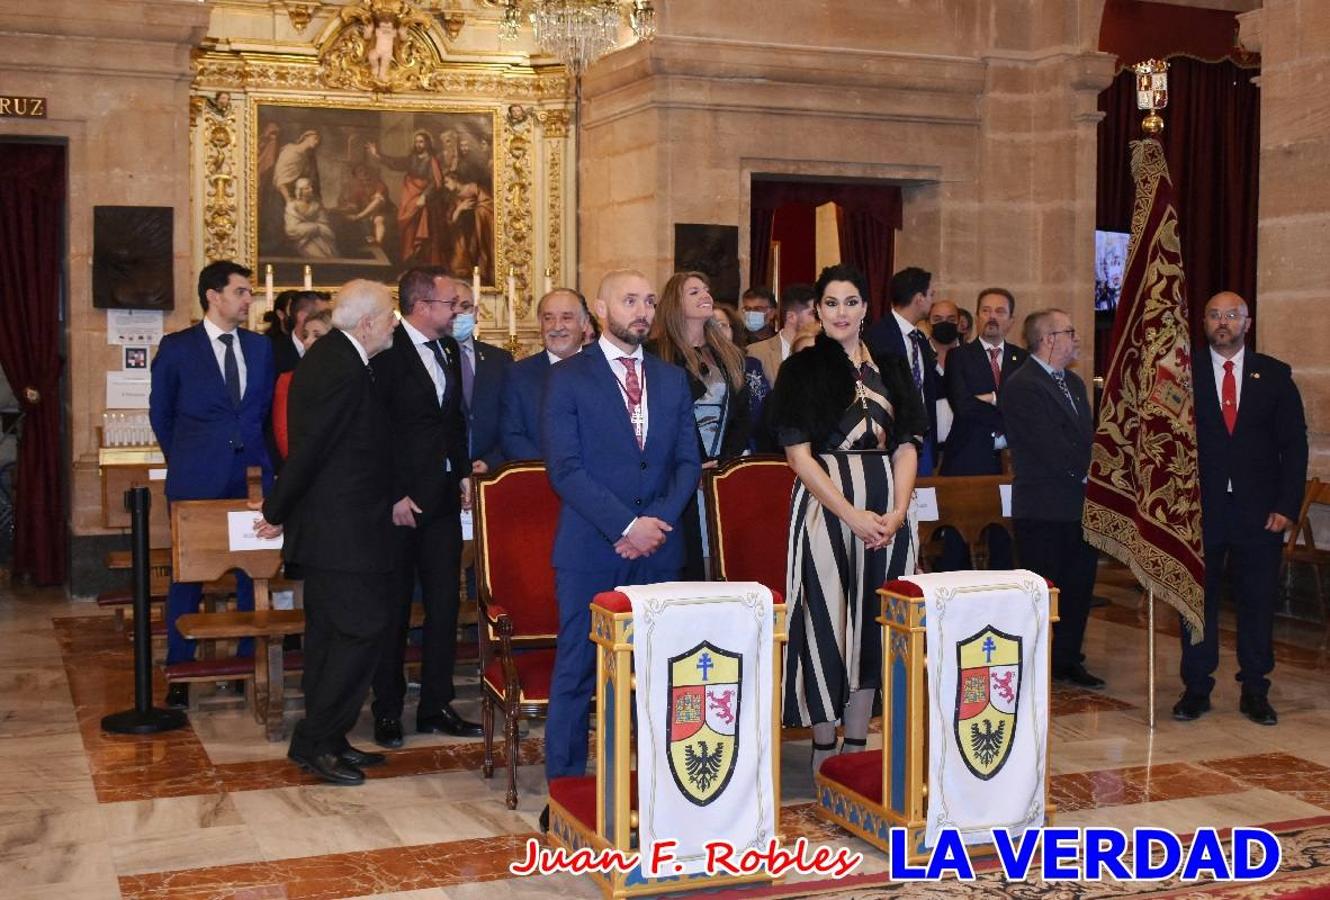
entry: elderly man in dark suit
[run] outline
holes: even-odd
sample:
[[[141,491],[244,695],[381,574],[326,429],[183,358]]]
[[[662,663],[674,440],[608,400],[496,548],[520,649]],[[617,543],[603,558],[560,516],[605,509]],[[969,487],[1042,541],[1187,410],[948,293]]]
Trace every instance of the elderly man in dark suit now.
[[[453,321],[451,332],[459,347],[463,396],[467,417],[473,474],[482,474],[500,465],[503,460],[500,430],[500,405],[507,371],[513,362],[512,356],[507,350],[474,338],[477,310],[470,284],[457,279],[458,301],[457,314]]]
[[[546,730],[546,778],[584,775],[588,754],[588,717],[595,686],[595,649],[590,639],[589,601],[598,593],[626,584],[650,584],[678,579],[684,563],[684,543],[678,521],[700,482],[701,466],[692,399],[684,370],[643,352],[642,346],[655,316],[656,293],[640,272],[623,270],[609,273],[601,283],[594,306],[604,329],[601,339],[551,369],[544,402],[542,440],[551,484],[562,502],[553,554],[560,625]]]
[[[1275,358],[1245,350],[1245,338],[1251,323],[1245,300],[1233,292],[1221,292],[1206,305],[1204,327],[1209,349],[1196,357],[1193,371],[1204,555],[1206,569],[1204,633],[1201,642],[1194,644],[1183,634],[1180,672],[1185,691],[1173,709],[1174,719],[1190,721],[1208,711],[1218,660],[1218,619],[1226,566],[1231,577],[1237,616],[1237,679],[1242,685],[1240,711],[1260,725],[1276,725],[1278,715],[1268,700],[1269,674],[1274,668],[1272,631],[1282,539],[1299,514],[1308,466],[1308,447],[1303,406],[1289,366]]]
[[[390,348],[376,358],[373,367],[387,404],[390,427],[384,438],[392,445],[395,487],[392,515],[397,549],[393,591],[394,620],[385,633],[385,643],[374,678],[374,735],[377,744],[395,749],[403,744],[401,719],[406,691],[404,659],[413,593],[419,580],[424,611],[420,702],[417,707],[416,730],[420,733],[444,733],[456,736],[479,736],[479,724],[466,721],[451,707],[454,697],[453,673],[457,635],[462,538],[460,512],[469,505],[470,475],[460,360],[456,343],[448,335],[460,297],[460,282],[447,276],[443,268],[410,268],[399,280],[399,304],[402,315]]]
[[[202,268],[198,281],[198,295],[205,317],[200,324],[164,337],[152,365],[149,419],[168,466],[164,493],[169,501],[246,497],[246,467],[260,466],[265,488],[271,483],[272,467],[264,436],[272,401],[275,378],[272,345],[264,337],[240,327],[246,320],[252,299],[249,269],[229,261],[217,261]],[[194,642],[184,639],[174,625],[180,615],[198,611],[201,595],[200,584],[171,582],[165,611],[167,627],[167,664],[187,661],[194,657]],[[237,576],[237,607],[243,610],[253,609],[253,583],[244,575]],[[169,687],[166,706],[180,708],[188,705],[188,685],[180,682]],[[238,655],[251,655],[251,642],[244,641]]]
[[[931,273],[913,265],[894,274],[890,282],[889,291],[892,308],[890,313],[882,316],[865,331],[864,339],[877,355],[904,357],[909,365],[922,404],[928,413],[930,425],[919,456],[918,475],[922,477],[933,474],[937,459],[937,398],[942,395],[941,380],[936,371],[936,354],[923,331],[916,324],[928,316],[935,296]]]
[[[1060,620],[1054,627],[1051,668],[1054,679],[1089,688],[1103,688],[1104,682],[1085,668],[1081,651],[1096,575],[1097,551],[1083,539],[1081,522],[1093,436],[1093,416],[1084,382],[1068,368],[1077,358],[1080,346],[1069,316],[1058,308],[1031,313],[1023,327],[1031,357],[1005,381],[999,395],[999,405],[1010,446],[1014,471],[1012,509],[1018,563],[1053,581],[1060,589],[1059,608]]]
[[[271,538],[285,530],[283,560],[298,564],[303,574],[305,621],[303,686],[306,716],[295,727],[287,756],[298,765],[332,784],[361,784],[364,767],[385,762],[385,756],[352,748],[346,736],[355,724],[369,688],[384,630],[391,619],[393,464],[388,419],[368,361],[392,342],[393,318],[389,288],[373,281],[355,280],[340,289],[332,316],[333,331],[313,345],[293,376],[290,392],[290,452],[280,478],[264,503],[255,534]]]
[[[541,458],[541,408],[545,384],[552,365],[579,352],[587,319],[586,308],[579,294],[569,289],[555,289],[541,298],[537,310],[541,331],[543,350],[513,364],[508,370],[501,403],[501,449],[504,460],[528,460]]]

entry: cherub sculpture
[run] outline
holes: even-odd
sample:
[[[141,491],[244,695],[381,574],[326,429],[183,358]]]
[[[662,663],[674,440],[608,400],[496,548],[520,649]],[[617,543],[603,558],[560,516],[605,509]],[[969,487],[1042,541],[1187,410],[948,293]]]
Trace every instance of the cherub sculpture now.
[[[406,28],[396,15],[385,11],[375,11],[372,21],[362,24],[362,34],[366,41],[366,59],[373,79],[382,82],[388,81],[391,67],[394,63],[397,40],[406,38]]]

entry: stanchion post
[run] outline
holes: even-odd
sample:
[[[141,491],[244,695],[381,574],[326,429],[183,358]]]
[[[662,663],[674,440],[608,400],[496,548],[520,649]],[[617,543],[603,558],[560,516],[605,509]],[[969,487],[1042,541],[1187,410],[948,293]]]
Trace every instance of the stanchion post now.
[[[105,716],[101,724],[105,731],[123,734],[151,734],[183,727],[187,719],[179,710],[159,709],[152,707],[152,687],[150,625],[149,527],[150,495],[147,487],[133,487],[125,493],[125,504],[131,515],[131,532],[133,579],[135,708]]]
[[[1148,681],[1147,694],[1148,709],[1147,718],[1148,729],[1153,732],[1156,726],[1156,712],[1155,708],[1156,682],[1155,614],[1155,600],[1152,589],[1148,589],[1146,593],[1147,613],[1147,677]]]

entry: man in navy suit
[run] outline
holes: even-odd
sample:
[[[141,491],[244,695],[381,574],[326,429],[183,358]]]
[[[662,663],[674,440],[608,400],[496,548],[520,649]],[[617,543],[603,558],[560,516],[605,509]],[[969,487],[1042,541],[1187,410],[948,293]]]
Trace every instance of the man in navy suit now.
[[[1053,679],[1091,689],[1103,688],[1105,682],[1085,669],[1081,651],[1097,569],[1097,551],[1084,540],[1081,524],[1094,431],[1093,416],[1084,382],[1069,368],[1079,354],[1079,343],[1069,315],[1059,309],[1047,309],[1028,315],[1023,329],[1030,354],[1025,363],[1005,380],[998,396],[1010,446],[1013,468],[1012,512],[1018,563],[1058,585],[1060,621],[1053,628],[1051,666]]]
[[[168,501],[247,497],[246,468],[261,466],[265,491],[271,486],[272,470],[263,434],[272,403],[275,379],[272,343],[263,336],[239,327],[246,320],[252,297],[250,270],[230,261],[218,261],[205,266],[198,277],[198,293],[205,317],[200,324],[164,337],[153,362],[149,414],[153,429],[167,462],[165,493]],[[166,605],[168,665],[193,659],[194,643],[181,637],[174,624],[180,615],[198,611],[202,585],[172,582]],[[237,574],[237,606],[243,610],[253,609],[253,587],[248,577]],[[165,704],[177,708],[188,706],[188,686],[179,682],[170,687]],[[250,642],[241,642],[240,655],[252,653]]]
[[[942,393],[941,381],[936,371],[936,355],[924,333],[915,326],[917,322],[927,317],[934,300],[934,289],[931,283],[932,274],[918,267],[908,267],[894,274],[888,287],[893,310],[890,315],[884,315],[867,329],[864,338],[873,351],[881,355],[904,357],[909,365],[923,405],[928,412],[930,424],[919,460],[918,476],[932,475],[937,457],[937,399]]]
[[[1000,452],[1007,444],[998,397],[1002,385],[1024,362],[1028,355],[1024,349],[1006,342],[1005,338],[1014,320],[1014,297],[1007,289],[995,287],[980,291],[976,309],[980,330],[978,340],[959,345],[948,353],[944,379],[947,397],[953,413],[953,420],[940,470],[940,475],[991,475],[1001,473]]]
[[[587,759],[588,717],[594,685],[595,659],[590,634],[589,604],[596,594],[622,585],[657,583],[677,579],[684,563],[684,542],[675,527],[699,484],[701,469],[691,394],[684,371],[641,350],[655,315],[656,294],[642,273],[627,270],[610,272],[601,283],[594,306],[603,328],[602,338],[550,370],[543,414],[543,454],[552,486],[562,501],[553,554],[560,625],[545,735],[547,779],[584,775]]]
[[[1184,631],[1180,672],[1185,691],[1173,709],[1174,719],[1190,721],[1208,711],[1218,660],[1218,621],[1226,564],[1231,575],[1237,615],[1237,680],[1242,684],[1240,711],[1257,724],[1276,725],[1278,716],[1268,700],[1269,674],[1274,668],[1272,629],[1283,536],[1300,512],[1308,465],[1308,448],[1304,409],[1288,365],[1272,357],[1245,350],[1245,338],[1251,322],[1244,299],[1232,292],[1220,292],[1207,302],[1204,324],[1209,350],[1196,358],[1193,372],[1206,584],[1204,633],[1201,642],[1192,645]]]
[[[584,330],[588,318],[582,298],[573,290],[557,289],[542,297],[537,308],[544,352],[534,354],[512,365],[507,374],[501,404],[501,449],[504,460],[541,459],[541,408],[545,384],[552,365],[577,353],[581,349]]]
[[[465,408],[467,412],[472,468],[474,474],[482,474],[501,464],[503,459],[500,443],[500,406],[506,372],[514,360],[509,352],[491,344],[475,339],[476,307],[470,284],[458,278],[457,283],[459,296],[457,312],[452,325],[452,334],[458,345],[461,357],[462,385]]]

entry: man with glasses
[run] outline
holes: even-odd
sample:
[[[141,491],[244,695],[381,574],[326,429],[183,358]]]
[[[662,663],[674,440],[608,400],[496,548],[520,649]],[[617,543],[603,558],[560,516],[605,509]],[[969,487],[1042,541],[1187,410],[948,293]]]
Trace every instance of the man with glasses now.
[[[1262,725],[1276,725],[1278,716],[1268,700],[1269,674],[1274,666],[1272,628],[1283,536],[1299,514],[1307,471],[1308,449],[1303,405],[1288,365],[1274,358],[1245,350],[1245,338],[1251,323],[1244,299],[1233,292],[1220,292],[1207,302],[1204,325],[1209,351],[1196,357],[1193,371],[1204,555],[1206,570],[1204,631],[1202,641],[1193,645],[1184,632],[1180,672],[1185,691],[1173,709],[1174,719],[1190,722],[1209,710],[1218,658],[1218,618],[1226,565],[1232,575],[1232,592],[1237,614],[1237,679],[1242,687],[1240,710],[1250,720]]]
[[[1053,679],[1091,689],[1103,688],[1105,682],[1085,669],[1081,649],[1096,577],[1097,551],[1083,539],[1081,523],[1094,429],[1092,412],[1084,382],[1068,368],[1077,358],[1080,343],[1068,315],[1057,308],[1035,312],[1025,319],[1024,336],[1031,356],[1004,381],[998,399],[1013,464],[1012,514],[1018,563],[1051,580],[1060,590],[1059,606],[1060,620],[1054,627],[1051,665]]]
[[[399,282],[399,306],[403,318],[393,334],[392,346],[374,361],[374,371],[388,410],[392,428],[379,438],[392,444],[396,485],[392,515],[398,550],[393,586],[394,621],[387,630],[374,679],[374,736],[378,745],[393,748],[403,745],[402,716],[406,687],[403,667],[412,598],[417,579],[420,583],[424,614],[420,700],[416,716],[417,732],[441,732],[456,736],[479,736],[480,725],[464,720],[452,707],[462,541],[460,511],[470,505],[470,474],[460,358],[456,342],[449,335],[459,303],[460,284],[438,267],[415,267],[404,273]]]

